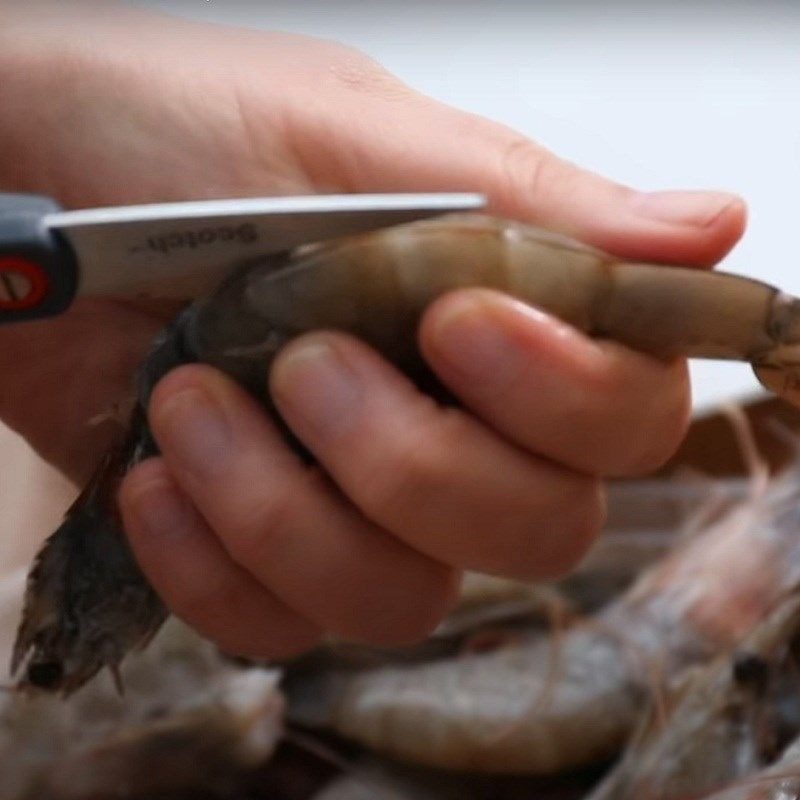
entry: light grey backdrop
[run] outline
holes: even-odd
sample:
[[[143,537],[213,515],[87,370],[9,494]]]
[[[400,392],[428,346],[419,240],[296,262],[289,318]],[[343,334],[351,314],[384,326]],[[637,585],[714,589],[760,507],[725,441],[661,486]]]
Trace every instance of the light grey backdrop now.
[[[800,294],[797,193],[800,161],[800,2],[629,2],[397,2],[241,2],[221,0],[143,0],[136,4],[209,20],[313,34],[341,40],[365,50],[412,85],[442,100],[508,123],[576,162],[642,188],[724,188],[742,193],[751,207],[751,221],[745,240],[726,261],[723,267],[777,283]],[[701,408],[721,399],[755,392],[754,380],[745,365],[698,363],[693,365],[696,405]]]

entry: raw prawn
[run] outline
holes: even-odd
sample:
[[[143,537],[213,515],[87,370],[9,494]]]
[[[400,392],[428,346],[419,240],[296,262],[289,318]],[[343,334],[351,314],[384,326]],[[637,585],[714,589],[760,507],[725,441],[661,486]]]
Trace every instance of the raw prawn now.
[[[689,669],[669,701],[666,719],[653,712],[645,716],[642,727],[629,745],[623,757],[588,800],[685,800],[689,797],[700,797],[756,772],[775,761],[787,744],[800,734],[800,675],[796,649],[800,639],[800,595],[796,591],[742,642],[707,666]]]
[[[289,717],[297,722],[325,727],[394,758],[440,768],[505,773],[551,774],[612,757],[632,731],[644,707],[688,667],[705,662],[743,640],[800,580],[800,472],[796,469],[783,476],[767,492],[742,502],[706,529],[688,539],[642,575],[625,594],[586,622],[580,622],[553,639],[536,633],[494,652],[470,654],[416,666],[391,665],[358,673],[337,671],[288,677]]]
[[[270,399],[264,396],[264,374],[275,355],[285,342],[312,329],[333,328],[351,332],[370,343],[440,399],[450,399],[424,364],[415,344],[417,323],[427,305],[444,292],[469,285],[499,289],[546,310],[591,335],[610,338],[659,357],[690,356],[742,359],[753,363],[762,382],[797,401],[800,394],[800,302],[764,284],[739,277],[690,269],[627,263],[558,236],[514,222],[479,216],[451,216],[297,249],[293,252],[243,263],[211,296],[186,310],[162,336],[139,373],[137,402],[126,441],[103,463],[89,489],[70,510],[62,527],[50,538],[32,570],[13,660],[14,671],[25,665],[23,683],[66,693],[75,690],[105,666],[115,670],[127,652],[146,643],[168,614],[140,572],[126,544],[114,501],[115,489],[127,468],[158,451],[146,424],[145,410],[154,384],[172,367],[191,361],[204,361],[229,373],[274,412]]]

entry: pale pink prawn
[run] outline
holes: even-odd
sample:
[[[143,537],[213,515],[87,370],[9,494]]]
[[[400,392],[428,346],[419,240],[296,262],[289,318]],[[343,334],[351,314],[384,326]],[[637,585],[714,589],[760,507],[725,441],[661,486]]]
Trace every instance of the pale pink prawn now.
[[[759,770],[773,762],[790,740],[800,734],[800,674],[796,650],[800,637],[800,594],[796,591],[730,652],[725,653],[709,664],[688,669],[680,679],[680,685],[670,693],[667,717],[659,720],[657,713],[646,714],[638,732],[629,745],[623,757],[588,800],[685,800],[689,797],[699,797]]]
[[[612,756],[621,747],[641,715],[655,682],[672,680],[688,666],[703,662],[741,642],[800,580],[800,471],[796,467],[758,496],[747,499],[644,573],[628,592],[590,620],[565,631],[556,657],[560,668],[554,675],[552,643],[547,636],[534,636],[528,641],[490,653],[469,655],[418,666],[388,666],[356,674],[324,673],[289,682],[290,717],[308,724],[321,725],[399,759],[443,768],[504,773],[550,774]]]

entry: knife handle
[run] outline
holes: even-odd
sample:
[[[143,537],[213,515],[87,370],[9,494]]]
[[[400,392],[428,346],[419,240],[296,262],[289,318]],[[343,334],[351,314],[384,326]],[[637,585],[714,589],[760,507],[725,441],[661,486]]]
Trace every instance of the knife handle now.
[[[76,293],[78,276],[77,264],[69,245],[54,231],[48,228],[45,222],[47,215],[61,211],[60,207],[49,198],[33,195],[0,193],[0,324],[40,318],[58,314],[69,306]]]

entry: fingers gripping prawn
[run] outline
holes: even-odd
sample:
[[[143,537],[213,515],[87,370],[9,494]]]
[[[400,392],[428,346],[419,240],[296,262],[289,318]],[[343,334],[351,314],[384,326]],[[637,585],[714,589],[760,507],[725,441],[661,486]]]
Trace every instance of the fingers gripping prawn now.
[[[413,374],[424,369],[415,346],[416,327],[425,308],[440,295],[460,287],[479,286],[498,289],[556,316],[592,336],[614,339],[633,348],[660,357],[683,356],[751,361],[764,385],[780,394],[800,397],[800,301],[764,283],[729,274],[622,261],[568,239],[518,223],[475,215],[455,215],[436,220],[395,227],[376,233],[300,248],[286,259],[242,270],[196,311],[192,328],[199,355],[246,377],[253,368],[262,376],[264,363],[287,338],[315,329],[337,328],[360,336]]]
[[[241,265],[210,297],[186,310],[164,333],[139,372],[138,401],[125,445],[116,451],[42,551],[29,580],[24,617],[15,648],[14,667],[26,666],[25,683],[67,693],[82,685],[104,666],[115,669],[127,651],[148,641],[167,613],[139,570],[126,544],[114,499],[114,490],[124,472],[157,450],[144,414],[152,388],[166,372],[184,362],[202,361],[222,369],[251,391],[270,413],[276,411],[263,390],[265,372],[283,344],[302,333],[321,328],[344,330],[364,339],[435,395],[447,396],[424,363],[416,347],[416,329],[426,307],[441,294],[461,287],[482,286],[501,290],[553,314],[591,335],[610,338],[658,357],[697,356],[752,361],[762,382],[800,404],[800,302],[766,285],[743,278],[697,270],[624,262],[566,239],[518,223],[481,216],[450,216],[311,246]]]

